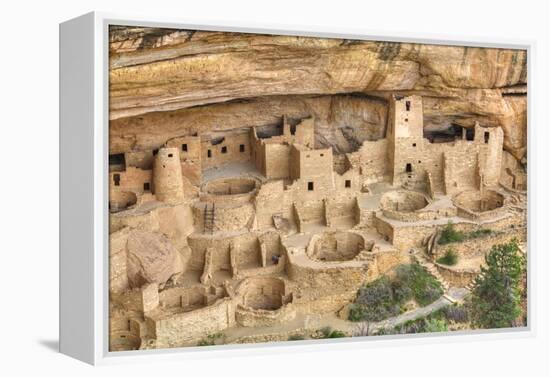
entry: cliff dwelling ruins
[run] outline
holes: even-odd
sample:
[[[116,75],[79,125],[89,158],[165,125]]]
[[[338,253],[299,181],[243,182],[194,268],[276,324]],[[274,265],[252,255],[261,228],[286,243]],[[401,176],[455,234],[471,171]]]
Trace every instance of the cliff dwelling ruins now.
[[[442,282],[445,297],[454,302],[461,299],[479,271],[479,262],[492,245],[514,238],[526,242],[527,185],[525,143],[521,105],[527,91],[521,66],[496,67],[492,83],[478,83],[478,89],[460,88],[460,78],[438,76],[437,64],[411,67],[395,45],[373,46],[373,42],[343,43],[339,40],[322,40],[331,46],[309,45],[318,39],[168,30],[152,35],[138,28],[119,27],[111,31],[111,106],[109,166],[110,262],[110,351],[195,346],[205,339],[223,338],[225,343],[249,343],[288,339],[291,334],[308,333],[329,323],[334,328],[351,329],[345,311],[363,285],[388,274],[401,264],[421,263]],[[394,58],[401,61],[392,70],[420,69],[422,73],[379,73],[380,77],[357,83],[361,74],[350,78],[339,73],[338,83],[319,84],[314,71],[294,91],[286,88],[295,77],[284,77],[285,54],[272,62],[275,73],[263,71],[258,56],[245,56],[244,74],[257,76],[241,80],[242,90],[216,69],[231,70],[232,65],[208,65],[227,54],[239,54],[228,47],[234,41],[265,43],[268,38],[275,38],[305,66],[317,56],[322,69],[341,69],[327,66],[327,55],[356,66],[346,69],[371,72],[373,61],[356,62],[341,54],[378,48],[376,58],[392,65]],[[436,262],[446,249],[436,241],[449,223],[464,233],[489,229],[493,233],[482,239],[470,239],[455,246],[461,262],[452,267]],[[156,65],[167,79],[133,93],[142,68]],[[204,63],[213,81],[186,78],[202,68]],[[202,93],[198,96],[188,95],[170,83],[179,81]],[[431,54],[460,47],[431,46]],[[498,106],[505,107],[514,114],[496,114]],[[161,65],[171,58],[176,64],[170,69]],[[303,95],[310,84],[323,86]],[[458,97],[450,100],[444,86]],[[230,40],[222,43],[215,39],[219,35]],[[510,52],[517,61],[523,55]]]

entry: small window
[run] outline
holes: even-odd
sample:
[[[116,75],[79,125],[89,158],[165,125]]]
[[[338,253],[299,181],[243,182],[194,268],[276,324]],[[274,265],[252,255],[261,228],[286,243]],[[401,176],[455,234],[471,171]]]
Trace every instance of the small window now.
[[[115,174],[113,175],[114,185],[116,186],[120,186],[120,174]]]
[[[188,145],[186,144],[182,144],[182,150],[183,152],[187,152],[188,150]]]
[[[411,163],[407,163],[406,166],[406,171],[407,173],[411,173],[412,171],[412,165]]]
[[[408,122],[408,118],[405,118],[404,121],[407,122]]]
[[[308,191],[313,191],[314,189],[314,182],[308,182]]]
[[[484,133],[484,140],[485,144],[488,144],[490,136],[490,133],[486,131]]]
[[[406,101],[406,111],[410,111],[411,105],[410,101]]]
[[[145,182],[143,185],[143,190],[146,191],[150,191],[150,184],[149,182]]]
[[[418,160],[419,165],[421,162],[421,160]]]
[[[351,180],[345,180],[345,188],[351,188]]]
[[[413,147],[417,147],[415,146],[418,144],[414,143],[412,145]]]
[[[169,153],[171,154],[168,154],[169,159],[170,158],[173,157],[173,154]]]
[[[212,153],[210,149],[207,151],[207,157],[210,158],[212,157]]]
[[[309,154],[305,156],[308,158],[311,156]]]
[[[156,156],[158,153],[158,149],[154,149],[152,153],[153,153],[153,156]]]
[[[245,146],[244,144],[240,144],[239,149],[239,150],[241,153],[245,152]]]
[[[320,157],[324,157],[324,154],[322,153],[321,152]]]
[[[227,152],[227,147],[225,146],[224,145],[221,149],[221,153],[224,154],[228,153]]]
[[[125,157],[124,153],[120,153],[122,154],[115,154],[109,155],[109,165],[125,165]]]

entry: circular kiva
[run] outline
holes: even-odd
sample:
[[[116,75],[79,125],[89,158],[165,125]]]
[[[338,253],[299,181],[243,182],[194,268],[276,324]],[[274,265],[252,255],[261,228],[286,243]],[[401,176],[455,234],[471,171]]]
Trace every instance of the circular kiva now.
[[[354,259],[361,251],[365,249],[365,242],[363,237],[357,233],[341,231],[335,232],[326,232],[317,236],[312,238],[311,242],[307,249],[306,253],[310,259],[318,261],[327,262],[346,261]]]
[[[256,179],[248,178],[226,178],[222,179],[218,179],[207,182],[203,187],[203,192],[210,195],[217,195],[221,196],[232,195],[239,195],[248,193],[252,192],[256,189],[257,185]]]
[[[392,191],[384,194],[380,200],[380,204],[383,210],[398,212],[413,212],[422,209],[428,205],[428,201],[424,195],[418,192],[403,190],[396,191]]]
[[[504,196],[501,194],[493,190],[483,190],[483,192],[475,190],[465,191],[460,193],[454,197],[453,201],[455,205],[466,209],[473,212],[479,213],[491,211],[502,207],[504,203]]]

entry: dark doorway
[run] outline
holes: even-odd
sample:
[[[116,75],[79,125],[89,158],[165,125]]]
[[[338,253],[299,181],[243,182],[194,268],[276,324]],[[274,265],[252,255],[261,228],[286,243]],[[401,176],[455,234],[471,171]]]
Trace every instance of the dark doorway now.
[[[116,186],[120,186],[120,174],[115,174],[113,175],[114,185]]]
[[[314,189],[314,182],[308,182],[308,191],[313,191]]]
[[[210,158],[212,157],[212,153],[211,150],[208,150],[207,153],[207,157]]]
[[[182,144],[182,150],[183,152],[187,152],[188,150],[188,145],[186,144]]]
[[[345,188],[351,188],[351,180],[345,180]]]
[[[406,166],[406,171],[407,173],[411,173],[412,171],[412,165],[411,163],[407,163]]]
[[[240,144],[239,149],[241,153],[245,152],[245,146],[244,144]]]
[[[227,147],[225,146],[224,145],[221,149],[221,153],[224,154],[228,153],[227,152]]]
[[[488,144],[490,136],[490,133],[487,131],[485,131],[484,134],[484,140],[485,144]]]
[[[410,101],[406,101],[406,111],[410,111],[411,105]]]
[[[143,186],[143,190],[146,191],[150,191],[150,184],[149,182],[145,182]]]

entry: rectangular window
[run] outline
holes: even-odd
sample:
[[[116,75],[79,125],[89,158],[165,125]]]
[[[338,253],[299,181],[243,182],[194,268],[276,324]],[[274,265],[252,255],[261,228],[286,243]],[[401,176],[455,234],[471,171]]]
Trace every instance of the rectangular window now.
[[[210,158],[212,157],[212,153],[210,149],[207,151],[207,157]]]
[[[158,153],[158,149],[154,149],[156,150],[153,150],[152,154],[153,152],[153,156],[156,156]]]
[[[245,152],[245,146],[244,144],[240,144],[239,149],[241,153],[244,152]]]
[[[227,147],[225,146],[224,145],[221,149],[221,153],[223,154],[227,153]]]
[[[308,182],[308,191],[313,191],[314,189],[314,182]]]
[[[484,140],[485,144],[488,144],[490,136],[490,133],[486,131],[484,134]]]
[[[187,152],[188,151],[188,147],[187,144],[182,144],[182,150],[183,152]]]
[[[351,188],[351,180],[345,180],[345,188]]]
[[[116,186],[120,186],[120,174],[115,174],[113,175],[114,185]]]
[[[124,153],[120,153],[122,154],[115,154],[109,155],[109,165],[125,165],[125,157]]]
[[[411,104],[410,101],[406,101],[406,111],[410,111]]]
[[[408,173],[412,172],[412,165],[411,163],[407,163],[406,166],[406,172]]]
[[[143,186],[143,190],[146,191],[150,191],[150,184],[149,182],[145,182]]]
[[[171,154],[168,154],[169,159],[170,158],[173,157],[173,154],[169,153]]]

